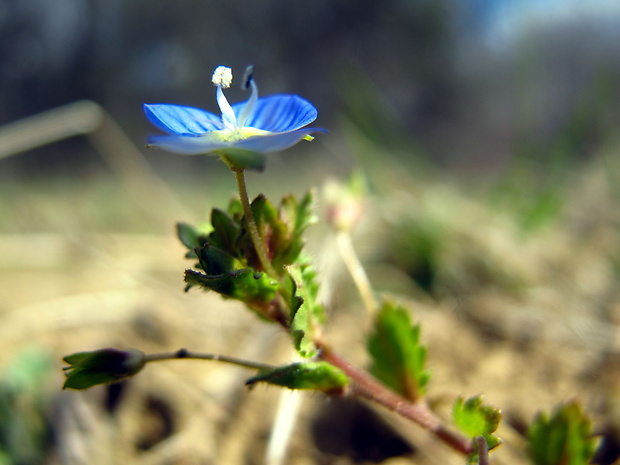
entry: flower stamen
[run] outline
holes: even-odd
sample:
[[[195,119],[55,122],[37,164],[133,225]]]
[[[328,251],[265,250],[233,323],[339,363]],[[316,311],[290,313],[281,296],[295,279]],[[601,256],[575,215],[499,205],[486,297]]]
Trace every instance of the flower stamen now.
[[[230,88],[232,81],[233,75],[232,77],[232,72],[231,68],[223,66],[218,66],[214,71],[212,78],[212,81],[215,86],[225,88]]]
[[[230,87],[232,82],[232,72],[231,68],[223,66],[218,66],[213,73],[212,80],[213,84],[217,87],[216,98],[222,114],[222,121],[228,130],[235,131],[238,127],[237,119],[235,115],[234,111],[225,96],[222,89]]]

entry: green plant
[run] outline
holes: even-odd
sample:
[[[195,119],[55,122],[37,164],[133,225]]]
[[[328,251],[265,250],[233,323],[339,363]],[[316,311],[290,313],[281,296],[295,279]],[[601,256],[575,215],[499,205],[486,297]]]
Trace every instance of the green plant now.
[[[261,194],[250,202],[245,181],[245,170],[263,170],[266,160],[264,152],[286,148],[320,130],[303,128],[316,117],[316,109],[298,96],[279,96],[257,99],[257,90],[249,71],[244,79],[244,87],[252,87],[252,95],[247,103],[230,106],[221,89],[230,83],[219,67],[214,79],[222,114],[221,118],[199,109],[169,105],[146,105],[145,110],[150,120],[170,135],[151,137],[150,144],[186,154],[216,153],[234,173],[240,196],[223,209],[212,209],[209,226],[200,229],[188,224],[178,224],[178,235],[194,265],[185,272],[186,290],[198,287],[241,302],[263,321],[277,325],[290,335],[291,343],[303,362],[273,366],[216,354],[199,353],[185,349],[163,354],[145,354],[138,350],[105,349],[68,355],[65,388],[82,389],[134,376],[152,362],[179,359],[210,360],[234,364],[256,372],[245,382],[249,387],[263,383],[294,389],[314,390],[328,395],[358,397],[377,403],[416,423],[474,463],[488,463],[488,452],[501,444],[495,433],[501,419],[500,410],[483,403],[481,396],[455,399],[451,426],[433,412],[425,398],[432,376],[426,365],[427,348],[422,342],[422,327],[412,321],[411,312],[405,305],[375,293],[352,245],[349,235],[359,216],[363,193],[359,176],[331,197],[329,220],[337,235],[340,251],[358,289],[372,323],[367,339],[367,349],[371,362],[367,370],[351,365],[327,339],[323,330],[328,315],[318,298],[320,281],[311,259],[304,253],[304,232],[315,221],[313,192],[298,199],[290,195],[275,204]],[[575,403],[552,414],[551,420],[542,415],[534,422],[528,435],[533,463],[543,465],[587,463],[595,451],[588,424]],[[553,443],[552,453],[544,455],[549,440]]]

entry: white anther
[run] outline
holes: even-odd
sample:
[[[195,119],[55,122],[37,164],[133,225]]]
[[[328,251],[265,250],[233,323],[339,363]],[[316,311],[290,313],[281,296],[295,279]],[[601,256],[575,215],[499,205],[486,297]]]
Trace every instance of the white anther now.
[[[215,70],[212,77],[212,81],[215,86],[223,88],[230,88],[232,81],[232,72],[231,68],[223,66],[218,66]]]

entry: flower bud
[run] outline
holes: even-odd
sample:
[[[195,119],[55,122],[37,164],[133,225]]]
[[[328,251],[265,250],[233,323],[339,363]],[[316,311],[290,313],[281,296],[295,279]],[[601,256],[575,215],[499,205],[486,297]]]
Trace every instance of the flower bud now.
[[[145,354],[137,349],[130,349],[125,351],[112,348],[107,348],[94,351],[76,353],[67,356],[62,360],[70,365],[64,368],[66,379],[63,388],[80,390],[89,388],[96,385],[117,382],[136,374],[145,366]]]

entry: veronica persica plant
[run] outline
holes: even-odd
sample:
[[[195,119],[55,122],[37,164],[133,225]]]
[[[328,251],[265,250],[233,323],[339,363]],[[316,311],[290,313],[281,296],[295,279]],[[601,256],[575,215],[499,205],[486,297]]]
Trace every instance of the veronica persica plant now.
[[[218,154],[245,151],[264,153],[285,150],[303,139],[312,140],[312,133],[326,131],[318,128],[305,128],[317,118],[317,109],[309,102],[295,94],[280,94],[259,98],[257,87],[252,77],[252,67],[247,68],[242,88],[252,90],[248,101],[230,105],[222,89],[229,88],[232,82],[232,73],[230,68],[220,66],[215,69],[212,80],[217,89],[217,101],[221,111],[221,116],[193,107],[168,104],[144,104],[144,110],[147,117],[154,125],[168,134],[152,136],[147,139],[148,146],[164,149],[176,153],[191,155],[205,154],[214,152]]]

